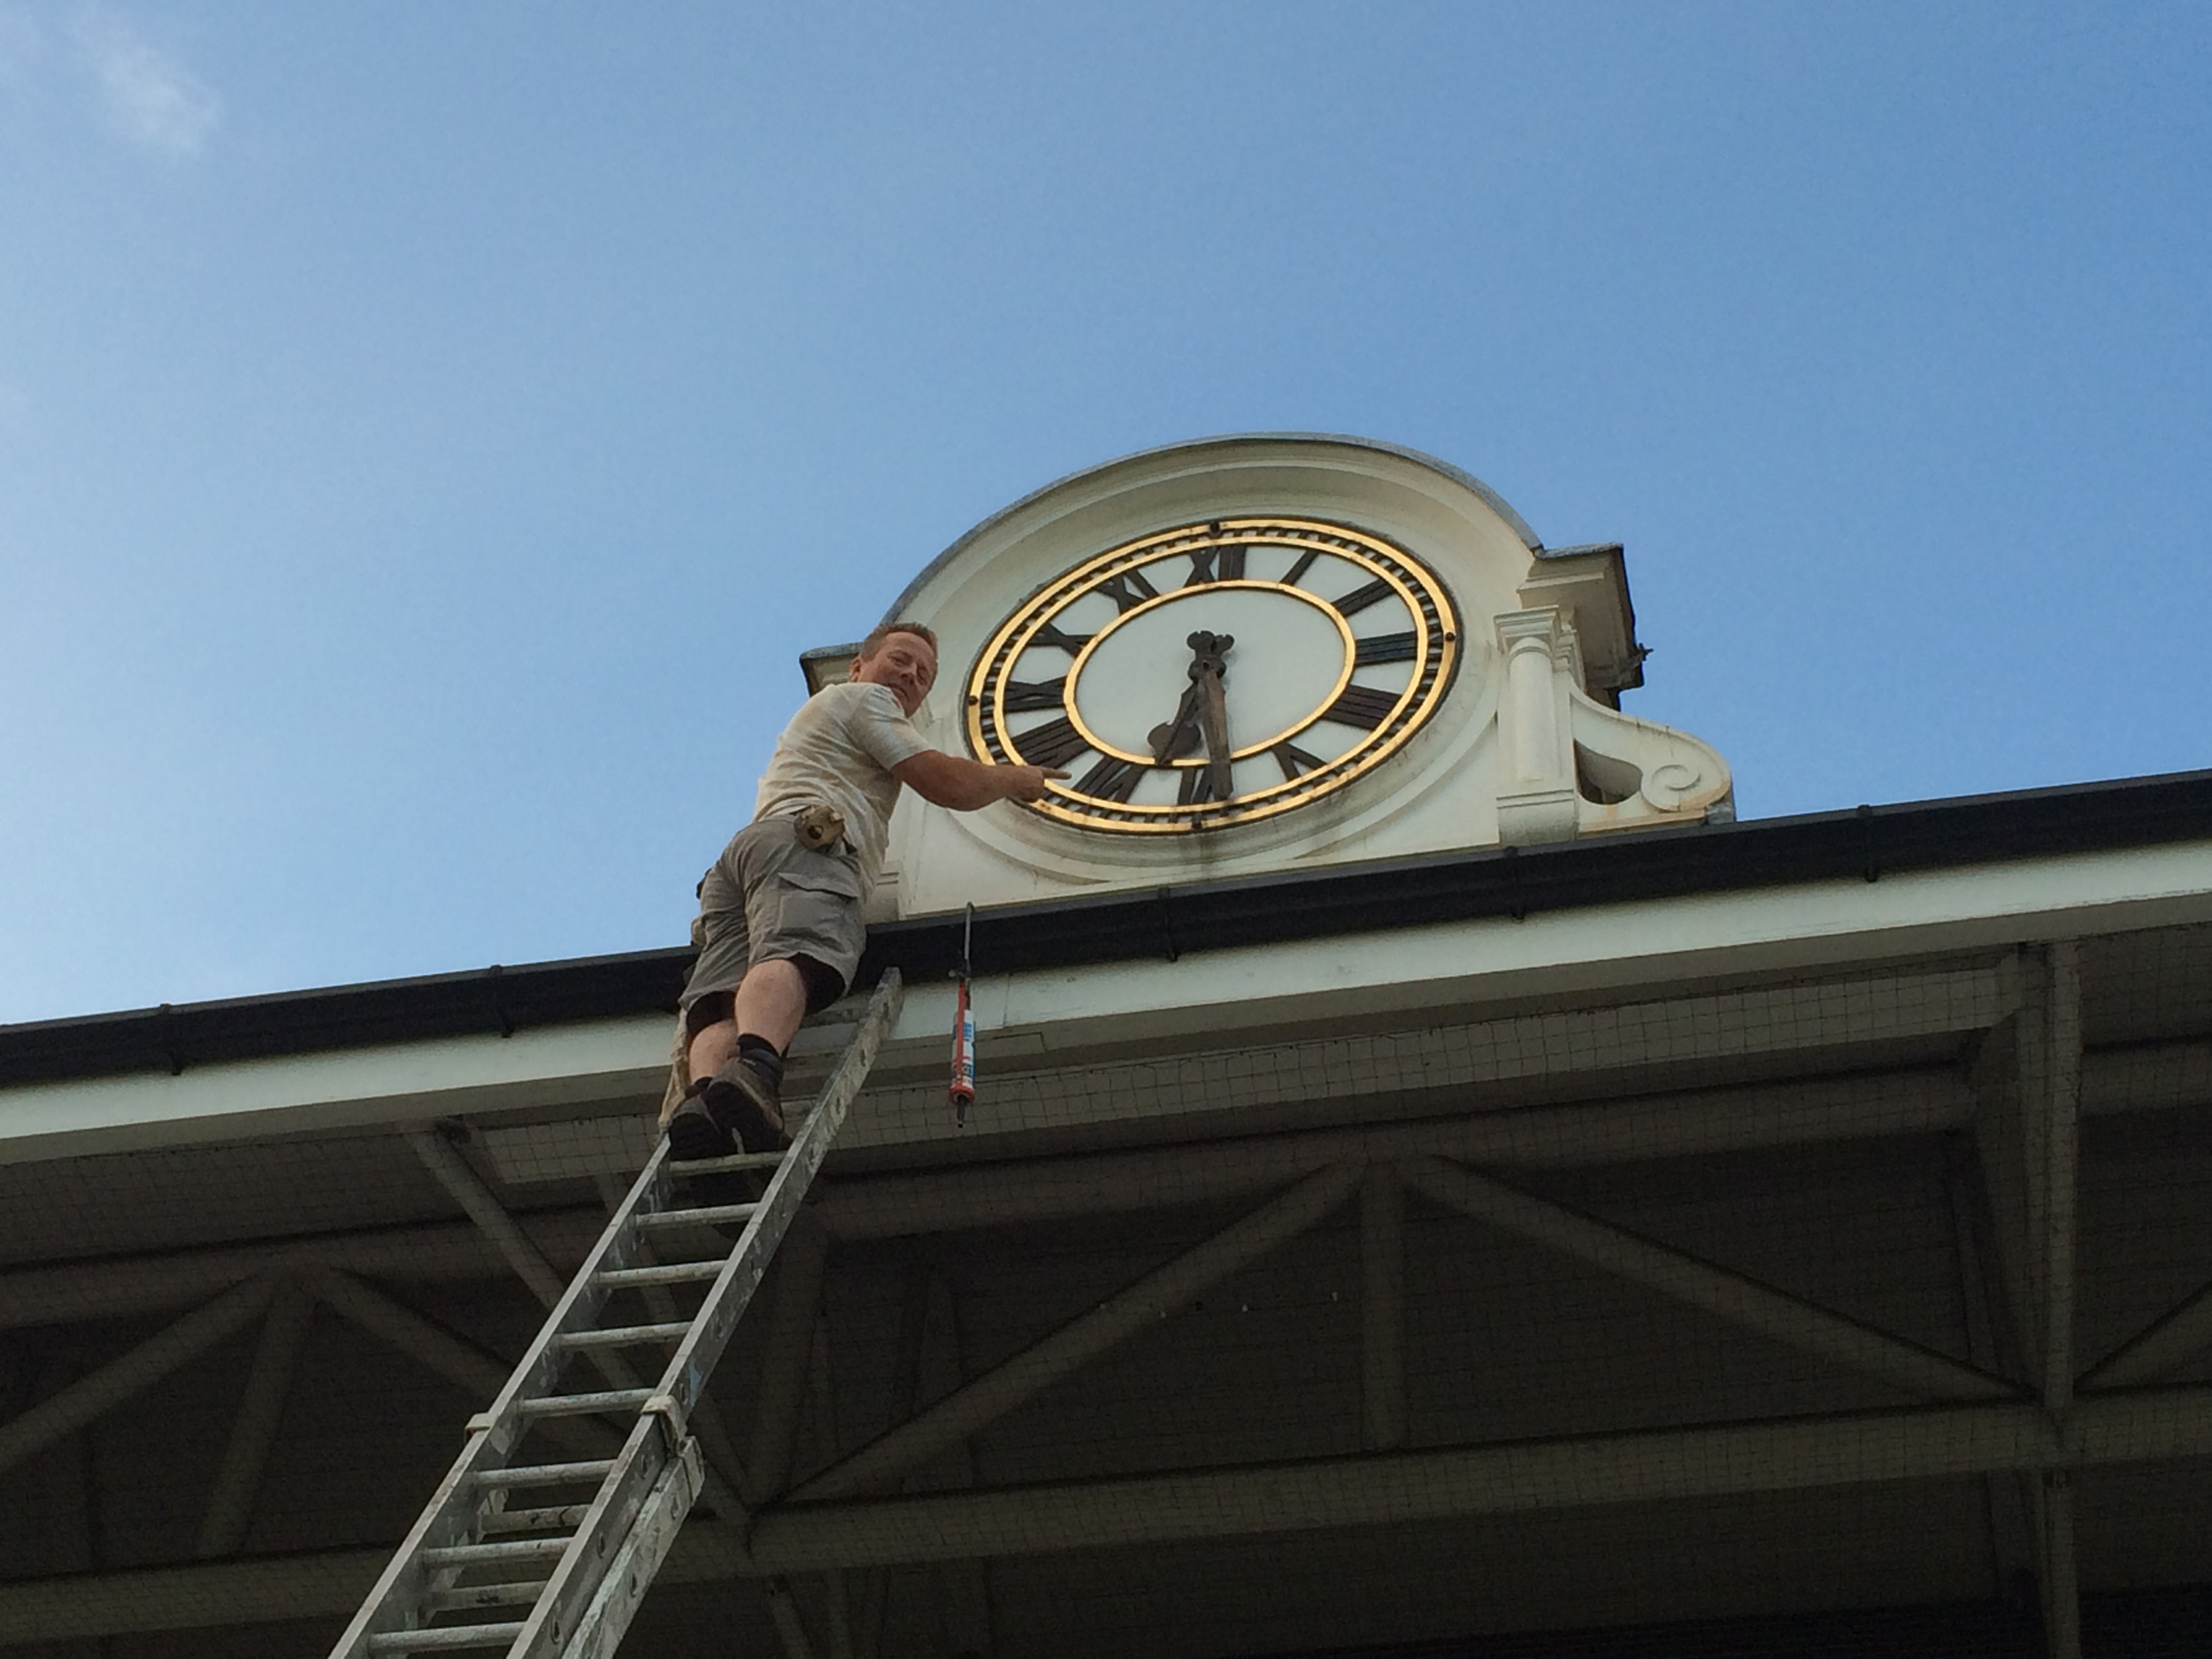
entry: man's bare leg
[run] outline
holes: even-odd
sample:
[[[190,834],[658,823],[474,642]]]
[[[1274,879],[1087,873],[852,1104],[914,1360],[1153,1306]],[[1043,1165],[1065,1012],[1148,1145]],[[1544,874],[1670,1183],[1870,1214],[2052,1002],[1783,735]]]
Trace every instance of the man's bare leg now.
[[[780,1055],[787,1049],[804,1018],[808,996],[805,979],[795,962],[780,959],[757,963],[748,971],[734,995],[734,1018],[704,1027],[692,1039],[688,1053],[689,1073],[695,1079],[710,1077],[738,1053],[740,1035],[754,1035],[769,1043]]]
[[[781,1053],[787,1050],[805,1016],[809,997],[807,981],[797,962],[778,959],[759,963],[749,970],[735,995],[735,1025],[740,1035],[757,1035]]]

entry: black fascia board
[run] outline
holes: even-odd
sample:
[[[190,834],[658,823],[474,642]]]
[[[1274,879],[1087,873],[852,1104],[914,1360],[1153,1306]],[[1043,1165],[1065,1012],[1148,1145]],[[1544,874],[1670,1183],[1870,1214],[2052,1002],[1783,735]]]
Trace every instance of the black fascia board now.
[[[694,953],[680,949],[457,972],[140,1010],[0,1027],[0,1087],[150,1070],[180,1072],[191,1065],[463,1035],[499,1034],[675,1006]]]
[[[1187,954],[1439,923],[1836,879],[1877,880],[1886,874],[2212,838],[2212,770],[2148,778],[1743,822],[1617,833],[1529,848],[1501,848],[981,909],[974,916],[972,965],[979,975],[1150,958],[1173,962]],[[693,952],[677,948],[0,1026],[0,1087],[471,1034],[493,1033],[674,1010]],[[885,924],[872,929],[862,982],[895,965],[911,981],[945,977],[958,964],[964,918],[955,913]]]

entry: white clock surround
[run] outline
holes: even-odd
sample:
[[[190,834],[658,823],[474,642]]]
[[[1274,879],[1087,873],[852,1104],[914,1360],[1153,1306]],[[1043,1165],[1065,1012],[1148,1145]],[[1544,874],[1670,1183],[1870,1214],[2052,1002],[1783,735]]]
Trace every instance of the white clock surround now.
[[[1269,434],[1194,441],[1133,456],[1069,477],[992,516],[932,562],[886,614],[929,625],[940,636],[940,682],[918,719],[931,743],[956,754],[972,749],[964,702],[972,669],[990,640],[1034,595],[1102,550],[1179,526],[1263,516],[1314,519],[1354,527],[1396,545],[1435,575],[1450,593],[1462,631],[1455,680],[1432,718],[1386,759],[1334,794],[1262,821],[1168,834],[1121,834],[1053,820],[1010,804],[956,815],[904,795],[893,820],[889,861],[871,911],[879,919],[1113,890],[1572,837],[1730,817],[1732,785],[1724,761],[1697,738],[1618,713],[1612,695],[1640,682],[1632,617],[1618,547],[1548,551],[1494,491],[1448,465],[1394,446],[1355,438]],[[841,678],[849,646],[807,653],[810,687]],[[1269,619],[1255,613],[1252,692],[1287,671],[1257,655]],[[1208,597],[1205,626],[1236,625],[1233,595]],[[1238,664],[1233,656],[1229,680],[1234,718]],[[1128,698],[1155,698],[1132,680]]]

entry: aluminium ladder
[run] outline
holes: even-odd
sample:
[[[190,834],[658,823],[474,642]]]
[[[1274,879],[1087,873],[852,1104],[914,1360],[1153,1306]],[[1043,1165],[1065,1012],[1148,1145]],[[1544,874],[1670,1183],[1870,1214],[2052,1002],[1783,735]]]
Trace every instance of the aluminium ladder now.
[[[337,1645],[331,1659],[449,1652],[504,1653],[511,1659],[603,1659],[613,1653],[695,1500],[705,1487],[719,1510],[737,1500],[708,1467],[688,1424],[712,1372],[896,1018],[902,995],[897,970],[887,970],[788,1151],[675,1164],[662,1140],[494,1404],[472,1420],[466,1447]],[[534,1423],[579,1417],[622,1425],[619,1451],[582,1461],[518,1463],[513,1455]],[[617,1385],[631,1380],[618,1351],[655,1346],[674,1349],[656,1386],[559,1393],[564,1363],[585,1354]],[[772,1167],[765,1191],[757,1202],[709,1205],[687,1202],[687,1179]],[[657,1235],[694,1236],[709,1228],[741,1228],[733,1248],[702,1260],[655,1262],[650,1246]],[[653,1323],[601,1324],[611,1301],[630,1292],[647,1297]],[[668,1286],[705,1283],[705,1298],[689,1317],[669,1318]],[[511,1496],[527,1494],[529,1507],[509,1507]]]

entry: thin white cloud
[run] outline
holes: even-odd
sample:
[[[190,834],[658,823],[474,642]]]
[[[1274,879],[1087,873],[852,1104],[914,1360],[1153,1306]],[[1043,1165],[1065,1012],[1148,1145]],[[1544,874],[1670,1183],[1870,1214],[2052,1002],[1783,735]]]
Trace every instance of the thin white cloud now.
[[[132,141],[171,157],[186,157],[200,153],[221,119],[223,104],[215,91],[117,13],[104,7],[86,9],[78,19],[76,35],[98,88],[104,110],[117,131]]]

